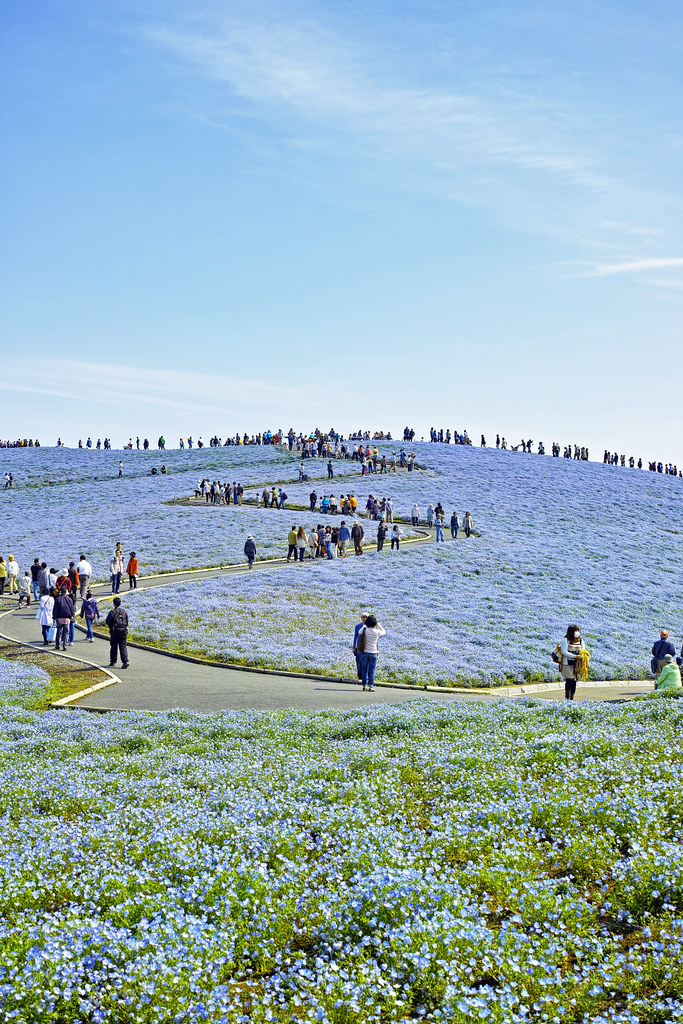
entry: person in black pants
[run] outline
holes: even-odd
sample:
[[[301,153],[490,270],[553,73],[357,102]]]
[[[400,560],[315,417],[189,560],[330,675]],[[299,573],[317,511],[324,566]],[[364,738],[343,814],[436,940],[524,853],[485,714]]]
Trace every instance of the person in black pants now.
[[[113,607],[107,616],[105,621],[110,630],[110,667],[116,666],[117,656],[120,652],[122,669],[128,669],[129,661],[127,645],[128,619],[127,612],[121,606],[121,600],[118,596],[113,599]]]

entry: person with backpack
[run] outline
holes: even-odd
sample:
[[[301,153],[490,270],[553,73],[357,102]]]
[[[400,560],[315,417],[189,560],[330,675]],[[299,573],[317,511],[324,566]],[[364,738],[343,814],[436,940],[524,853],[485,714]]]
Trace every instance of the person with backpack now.
[[[92,592],[88,590],[85,598],[82,603],[80,611],[80,617],[85,620],[87,634],[86,638],[90,643],[94,643],[93,630],[93,626],[94,620],[100,618],[100,611],[96,599],[92,597]]]
[[[356,643],[356,649],[361,652],[361,679],[364,691],[374,691],[374,684],[378,654],[378,640],[387,633],[373,615],[368,615],[363,626],[359,631]]]
[[[651,665],[651,669],[656,682],[664,666],[664,660],[667,655],[675,656],[675,646],[669,639],[669,635],[667,630],[664,629],[660,631],[660,638],[653,646],[651,652],[652,656]],[[657,688],[655,681],[655,689]]]
[[[109,667],[115,667],[117,660],[117,656],[120,652],[122,669],[128,669],[129,661],[127,645],[128,621],[127,612],[121,606],[121,599],[117,595],[113,601],[113,607],[106,617],[105,622],[110,631],[110,660]]]

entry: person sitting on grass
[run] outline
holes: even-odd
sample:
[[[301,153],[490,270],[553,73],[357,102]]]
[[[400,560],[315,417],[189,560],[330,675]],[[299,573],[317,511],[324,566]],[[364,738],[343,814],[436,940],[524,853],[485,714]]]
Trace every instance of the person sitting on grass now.
[[[668,654],[663,657],[663,666],[656,683],[656,691],[662,690],[671,691],[681,690],[682,686],[680,670],[678,666],[671,655]]]

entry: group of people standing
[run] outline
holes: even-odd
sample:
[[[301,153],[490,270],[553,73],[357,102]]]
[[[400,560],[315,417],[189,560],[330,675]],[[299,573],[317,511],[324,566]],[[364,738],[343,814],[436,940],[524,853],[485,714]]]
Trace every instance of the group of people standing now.
[[[85,623],[87,642],[94,643],[93,625],[101,618],[99,605],[89,586],[93,567],[82,552],[78,562],[70,561],[68,567],[59,571],[37,556],[21,576],[17,561],[10,555],[7,564],[0,555],[0,594],[4,593],[5,583],[9,582],[9,593],[18,593],[18,607],[31,607],[32,600],[37,605],[36,618],[40,625],[44,647],[54,643],[55,650],[65,651],[74,643],[77,614]],[[122,668],[128,668],[127,635],[128,620],[126,611],[121,608],[121,599],[117,596],[105,621],[110,630],[110,665],[116,664],[117,653],[121,655]],[[118,594],[124,571],[128,574],[129,589],[136,589],[139,570],[139,563],[135,553],[131,551],[126,564],[120,541],[110,563],[112,594]]]

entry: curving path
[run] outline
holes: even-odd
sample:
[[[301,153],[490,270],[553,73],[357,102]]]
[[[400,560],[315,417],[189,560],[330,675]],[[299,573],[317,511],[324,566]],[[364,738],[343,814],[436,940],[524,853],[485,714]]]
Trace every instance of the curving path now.
[[[114,684],[61,703],[96,710],[139,710],[160,711],[181,707],[202,713],[248,709],[275,710],[290,708],[316,710],[328,708],[351,709],[372,703],[396,703],[418,696],[432,700],[446,701],[462,699],[479,700],[503,699],[507,694],[485,691],[426,689],[379,683],[374,693],[364,693],[355,681],[291,673],[216,665],[131,644],[130,669],[109,671],[109,645],[107,640],[99,637],[90,645],[79,626],[73,646],[67,654],[108,671]],[[0,635],[42,650],[42,639],[33,604],[29,609],[12,608],[0,615]],[[214,577],[246,574],[250,571],[245,564],[141,577],[139,590],[166,586]],[[577,699],[622,700],[652,689],[652,683],[622,684],[578,688]],[[288,564],[284,557],[257,561],[252,572],[279,570]],[[420,536],[401,540],[403,547],[431,542],[434,534],[426,527],[419,527]],[[539,692],[537,696],[548,699],[563,699],[560,688]],[[94,584],[91,589],[103,597],[110,593],[109,584]],[[125,604],[125,588],[121,594]]]

